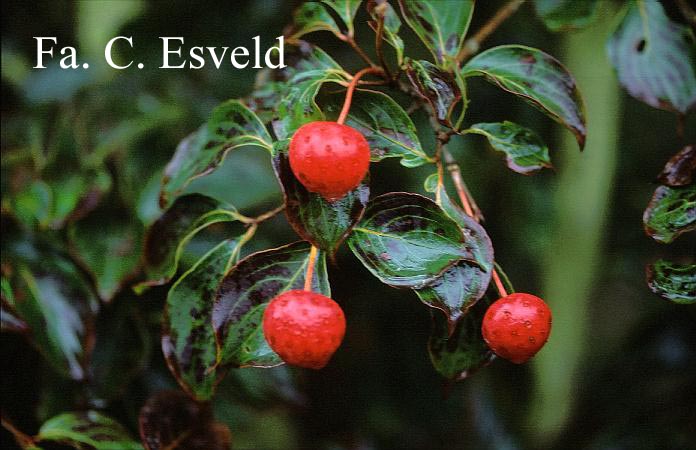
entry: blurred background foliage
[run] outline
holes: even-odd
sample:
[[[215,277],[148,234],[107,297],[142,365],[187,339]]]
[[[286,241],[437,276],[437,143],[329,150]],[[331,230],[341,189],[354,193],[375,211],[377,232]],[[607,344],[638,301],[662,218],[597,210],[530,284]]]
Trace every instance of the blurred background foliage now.
[[[645,265],[660,257],[680,261],[696,253],[695,236],[686,234],[669,247],[645,237],[640,219],[665,161],[686,143],[696,140],[696,120],[687,117],[684,138],[677,137],[675,116],[643,104],[622,92],[604,52],[605,39],[616,24],[617,3],[604,1],[595,22],[582,31],[558,34],[548,31],[527,4],[486,42],[486,47],[513,42],[539,48],[562,60],[576,77],[587,104],[589,134],[585,152],[580,154],[571,135],[519,100],[479,80],[470,81],[468,122],[512,120],[538,131],[550,147],[556,168],[529,177],[510,172],[481,137],[454,138],[450,147],[462,167],[464,178],[484,213],[497,258],[519,291],[540,293],[554,310],[554,329],[548,345],[531,363],[519,367],[500,360],[443,393],[443,381],[430,365],[426,346],[431,326],[429,313],[410,291],[394,290],[379,283],[343,248],[329,270],[334,296],[343,306],[350,324],[345,342],[326,369],[316,372],[285,368],[231,370],[212,402],[215,418],[229,426],[235,448],[688,448],[696,441],[696,310],[659,299],[645,286]],[[47,298],[54,314],[61,314],[65,301],[78,302],[84,330],[65,317],[64,339],[90,339],[94,350],[88,372],[52,359],[50,345],[45,359],[20,333],[2,333],[2,413],[25,433],[34,434],[45,420],[61,412],[87,408],[103,409],[136,436],[138,411],[153,392],[178,388],[162,359],[159,334],[166,288],[155,288],[138,297],[127,287],[130,275],[137,276],[143,231],[160,213],[157,198],[162,171],[179,141],[205,121],[213,107],[226,99],[247,96],[255,82],[253,69],[156,70],[161,60],[161,36],[184,36],[188,45],[249,45],[256,34],[267,44],[281,34],[298,2],[271,0],[225,2],[17,2],[2,2],[2,229],[3,276],[18,268],[5,263],[5,255],[23,255],[32,271],[19,273],[21,280]],[[221,168],[186,188],[231,203],[249,217],[278,205],[283,200],[265,150],[250,148],[232,152]],[[57,36],[59,45],[76,46],[91,70],[34,69],[35,36]],[[419,191],[431,168],[407,169],[391,159],[372,167],[372,195],[395,190]],[[134,49],[119,56],[144,62],[145,68],[119,71],[107,67],[102,54],[106,40],[117,35],[134,36]],[[297,239],[281,216],[263,224],[244,254]],[[310,36],[351,72],[363,66],[349,47],[325,31]],[[222,225],[212,227],[189,244],[182,264],[186,268],[230,230]],[[477,29],[503,2],[479,2],[471,29]],[[411,33],[403,33],[410,56],[428,58],[427,52]],[[365,11],[360,9],[356,34],[371,49]],[[413,118],[419,130],[428,130],[427,116],[417,111]],[[14,446],[10,433],[2,429],[2,448]],[[3,328],[11,328],[11,311],[3,311]],[[84,285],[96,278],[101,289],[94,293]],[[41,273],[56,266],[61,277]],[[432,137],[423,132],[424,145],[433,145]],[[3,296],[12,294],[3,281]]]

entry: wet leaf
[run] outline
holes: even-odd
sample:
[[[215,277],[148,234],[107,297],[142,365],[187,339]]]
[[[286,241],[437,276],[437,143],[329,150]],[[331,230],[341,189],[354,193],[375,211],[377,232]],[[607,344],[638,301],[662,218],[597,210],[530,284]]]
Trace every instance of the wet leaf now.
[[[586,124],[584,104],[572,75],[553,57],[537,49],[518,45],[506,45],[489,49],[474,57],[462,68],[461,75],[465,77],[483,75],[487,80],[503,89],[520,97],[547,115],[573,132],[581,149],[584,147],[586,135]]]
[[[552,167],[548,149],[539,135],[532,130],[511,122],[506,121],[501,123],[480,123],[472,125],[466,132],[483,135],[494,149],[505,154],[508,167],[515,172],[523,174],[531,174],[543,168]]]
[[[595,0],[584,0],[580,1],[572,0],[535,0],[534,4],[537,14],[542,20],[548,29],[555,32],[581,29],[593,22],[597,14],[599,1]]]
[[[463,47],[465,38],[474,9],[474,0],[467,0],[451,1],[444,4],[435,2],[416,0],[399,0],[402,14],[407,23],[418,36],[432,54],[438,66],[445,68],[450,68],[454,66],[456,57]]]
[[[141,259],[143,228],[140,222],[127,211],[122,211],[114,215],[114,209],[96,210],[87,217],[70,227],[69,232],[72,253],[87,271],[93,274],[96,283],[99,296],[103,301],[108,302],[125,286],[127,282],[136,272]]]
[[[458,120],[453,121],[451,117],[455,106],[462,98],[460,90],[452,74],[444,71],[431,63],[424,61],[409,60],[406,71],[411,84],[419,95],[426,100],[435,113],[436,117],[441,124],[453,128]]]
[[[273,162],[276,173],[285,194],[286,214],[289,222],[295,231],[304,239],[321,249],[332,255],[349,234],[362,215],[369,198],[369,176],[356,188],[337,201],[329,202],[320,195],[309,191],[296,179],[290,167],[287,154],[281,151],[276,154]]]
[[[160,204],[163,208],[168,206],[176,196],[187,185],[194,179],[211,172],[220,165],[229,151],[236,148],[246,146],[258,146],[272,152],[272,140],[268,131],[256,115],[240,101],[234,100],[229,100],[216,107],[207,123],[181,141],[173,157],[165,168],[160,199]]]
[[[205,255],[171,287],[168,294],[162,332],[162,350],[169,367],[182,388],[198,400],[206,400],[212,397],[216,385],[224,374],[224,370],[216,368],[217,354],[215,336],[211,321],[212,310],[215,293],[223,276],[236,261],[240,252],[241,240],[224,240]]]
[[[296,9],[293,15],[294,28],[291,34],[293,39],[297,39],[312,32],[325,30],[340,36],[340,30],[336,22],[324,6],[319,2],[306,2]]]
[[[349,37],[354,35],[354,19],[362,0],[321,0],[321,2],[335,11],[337,15],[341,18],[347,29]]]
[[[425,304],[443,311],[447,319],[450,332],[454,331],[455,323],[485,294],[490,282],[494,263],[494,255],[491,240],[482,226],[451,201],[443,186],[439,185],[437,198],[441,207],[462,229],[467,248],[477,264],[473,264],[467,260],[461,260],[447,270],[439,277],[426,287],[416,290],[417,295]]]
[[[607,42],[608,55],[617,72],[621,84],[632,96],[654,107],[684,114],[696,105],[696,47],[693,31],[687,26],[671,21],[664,11],[660,2],[637,0],[629,4],[622,22]]]
[[[367,0],[367,10],[373,20],[369,22],[370,27],[376,31],[379,26],[383,26],[383,40],[393,47],[396,53],[397,64],[400,66],[403,60],[404,45],[403,41],[399,35],[399,31],[401,26],[401,21],[395,10],[387,0]]]
[[[282,360],[271,349],[266,342],[261,325],[263,313],[269,301],[281,293],[293,289],[303,289],[304,277],[309,256],[310,245],[305,242],[297,242],[279,248],[258,252],[248,256],[231,269],[222,281],[216,295],[212,318],[219,350],[218,360],[221,365],[230,365],[240,367],[270,367],[281,364]],[[314,291],[330,297],[330,290],[324,254],[320,252],[316,262],[312,286]]]
[[[430,338],[428,342],[428,348],[431,361],[435,369],[444,377],[452,381],[457,381],[465,379],[492,361],[495,356],[483,339],[481,331],[482,320],[489,303],[487,297],[472,307],[456,324],[453,330],[442,315],[434,313],[432,314],[433,326]]]
[[[395,192],[376,197],[369,203],[363,218],[354,229],[348,240],[348,244],[353,252],[368,270],[384,283],[397,287],[419,288],[433,282],[445,271],[462,259],[471,259],[474,265],[471,253],[464,241],[464,235],[456,222],[431,200],[417,194]]]
[[[178,198],[175,202],[148,230],[145,238],[144,251],[144,261],[146,274],[148,280],[135,288],[138,292],[149,286],[165,284],[175,275],[180,257],[184,247],[196,233],[214,223],[235,221],[239,217],[235,209],[229,205],[225,205],[211,198],[198,194],[190,194]]]
[[[656,294],[670,301],[681,304],[692,304],[696,303],[696,264],[679,264],[660,259],[653,264],[647,266],[646,273],[648,284],[651,290]]]
[[[407,113],[389,96],[381,92],[368,90],[360,90],[355,93],[346,124],[360,131],[369,143],[372,155],[371,160],[374,162],[393,157],[401,158],[401,164],[406,167],[416,167],[432,161],[430,157],[425,153],[418,138],[416,128]],[[338,117],[342,103],[342,99],[335,98],[325,108],[330,118]]]
[[[643,216],[644,227],[647,234],[657,241],[663,243],[670,243],[683,233],[696,229],[696,184],[683,187],[673,188],[666,186],[658,186]]]
[[[47,441],[60,443],[81,449],[86,448],[98,450],[134,450],[143,448],[141,444],[133,440],[125,428],[114,420],[96,411],[88,411],[86,412],[74,412],[64,413],[50,419],[41,426],[36,440],[41,443]]]
[[[86,377],[84,366],[91,352],[95,317],[98,307],[98,303],[83,276],[71,262],[52,250],[34,247],[29,244],[20,243],[22,254],[15,256],[13,262],[16,266],[16,276],[14,280],[14,301],[12,305],[19,316],[31,329],[30,337],[38,349],[61,375],[80,381]]]
[[[670,159],[658,177],[659,182],[668,186],[675,187],[684,186],[690,184],[694,181],[694,175],[696,171],[696,146],[692,145],[687,145]]]
[[[231,435],[227,426],[219,422],[215,423],[209,403],[196,403],[180,391],[161,391],[149,398],[140,412],[139,425],[141,438],[147,450],[183,449],[190,450],[229,450],[231,443]]]
[[[348,79],[348,74],[327,54],[319,48],[305,44],[300,48],[301,56],[294,65],[286,68],[282,75],[286,82],[281,87],[273,128],[277,138],[282,140],[291,137],[297,129],[305,123],[324,119],[324,115],[316,103],[315,98],[324,83],[342,83]]]

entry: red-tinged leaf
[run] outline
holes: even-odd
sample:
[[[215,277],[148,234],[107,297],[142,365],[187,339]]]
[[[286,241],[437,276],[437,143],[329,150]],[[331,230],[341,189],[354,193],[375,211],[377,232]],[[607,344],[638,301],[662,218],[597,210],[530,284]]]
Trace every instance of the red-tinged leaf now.
[[[561,63],[551,56],[537,49],[518,45],[506,45],[492,48],[481,53],[469,61],[461,70],[461,75],[465,77],[483,75],[487,80],[503,89],[520,97],[543,112],[548,116],[573,132],[581,149],[584,147],[586,136],[586,122],[584,104],[573,77]]]
[[[654,293],[666,299],[679,304],[692,304],[696,303],[696,264],[679,264],[664,260],[659,260],[652,264],[647,266],[646,270],[646,274],[648,285]]]
[[[217,367],[217,351],[214,331],[211,322],[212,310],[215,293],[223,276],[236,261],[242,244],[240,239],[223,241],[207,253],[188,271],[179,278],[169,290],[163,322],[161,343],[164,356],[171,371],[183,389],[198,400],[207,400],[212,397],[216,386],[224,374],[225,369]]]
[[[179,198],[175,202],[148,230],[145,238],[144,251],[144,262],[147,281],[139,284],[135,290],[139,292],[150,286],[165,284],[176,274],[179,259],[184,248],[194,235],[210,225],[215,223],[236,221],[239,217],[235,208],[203,195],[197,194],[190,194]]]
[[[696,45],[693,31],[687,26],[671,21],[660,2],[653,0],[635,0],[628,4],[623,20],[606,44],[608,54],[617,72],[621,84],[631,95],[653,107],[684,114],[696,105]]]
[[[696,172],[696,146],[692,145],[687,145],[670,159],[658,177],[658,181],[665,185],[673,187],[678,187],[691,184],[694,180],[694,175]]]
[[[461,228],[433,201],[417,194],[395,192],[382,195],[371,200],[362,218],[347,241],[352,251],[369,271],[384,283],[397,287],[421,288],[435,281],[440,275],[459,261],[465,259],[477,264],[465,241]]]
[[[217,292],[213,309],[212,320],[219,352],[217,360],[221,366],[249,367],[270,367],[282,364],[282,360],[271,349],[265,339],[262,328],[263,313],[268,303],[279,294],[288,290],[303,288],[306,269],[309,257],[310,244],[306,242],[297,242],[279,248],[258,252],[246,257],[231,269],[223,279]],[[312,284],[313,291],[331,297],[324,253],[320,252],[316,262]]]
[[[674,188],[666,186],[658,186],[643,216],[644,227],[647,234],[657,241],[665,244],[674,241],[679,235],[696,229],[696,183],[687,186]]]
[[[84,412],[74,412],[64,413],[50,419],[41,426],[36,441],[42,444],[48,442],[63,444],[78,449],[111,450],[142,450],[142,445],[132,439],[127,430],[121,425],[109,417],[96,411],[88,411]]]
[[[284,192],[287,218],[294,230],[304,239],[331,255],[335,252],[361,218],[369,198],[369,177],[363,180],[359,186],[337,201],[329,202],[320,195],[309,191],[296,179],[290,167],[287,154],[280,150],[274,158],[273,163],[276,174]]]

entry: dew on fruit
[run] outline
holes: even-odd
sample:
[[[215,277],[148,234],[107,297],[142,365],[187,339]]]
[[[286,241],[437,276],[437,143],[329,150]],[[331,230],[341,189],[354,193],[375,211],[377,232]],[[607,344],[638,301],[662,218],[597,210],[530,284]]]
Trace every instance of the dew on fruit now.
[[[529,336],[528,339],[530,343],[535,343],[536,341],[536,340],[533,336]]]
[[[527,320],[526,321],[525,319],[524,324],[527,328],[531,328],[532,326],[532,325],[531,321]]]

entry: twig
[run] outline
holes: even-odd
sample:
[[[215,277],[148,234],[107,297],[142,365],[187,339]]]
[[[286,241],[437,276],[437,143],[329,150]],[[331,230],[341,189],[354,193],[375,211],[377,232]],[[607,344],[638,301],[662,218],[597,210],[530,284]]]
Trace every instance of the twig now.
[[[381,65],[384,70],[387,77],[391,79],[391,74],[387,65],[386,62],[383,51],[383,43],[384,21],[385,21],[384,16],[380,16],[379,20],[377,22],[377,27],[375,35],[375,50],[379,61]]]
[[[15,440],[20,447],[24,449],[35,448],[35,444],[34,439],[30,436],[24,433],[20,430],[14,426],[14,424],[3,416],[0,417],[1,425],[12,434]]]
[[[526,1],[524,0],[511,0],[497,11],[495,15],[486,23],[470,38],[466,40],[462,49],[456,57],[458,65],[478,52],[483,41],[499,27],[504,22],[517,11],[520,6]]]
[[[461,171],[459,166],[450,153],[444,147],[442,150],[442,156],[449,174],[454,184],[460,201],[466,213],[478,222],[482,221],[483,217],[480,210],[474,200],[465,184],[461,175]]]
[[[305,291],[312,291],[312,280],[313,276],[314,268],[316,261],[318,250],[314,245],[312,245],[310,251],[308,263],[305,275],[304,288]]]
[[[372,67],[378,67],[366,53],[362,49],[356,42],[353,37],[346,34],[340,34],[336,36],[341,40],[349,44],[356,52],[366,63]]]
[[[286,206],[284,204],[277,207],[258,216],[254,217],[248,217],[238,213],[234,216],[241,222],[247,225],[256,225],[273,217],[284,210]]]
[[[353,77],[347,89],[344,104],[338,119],[336,123],[343,124],[347,117],[352,101],[352,96],[360,78],[366,74],[371,73],[385,73],[382,69],[378,67],[369,67],[361,70],[356,73]]]

